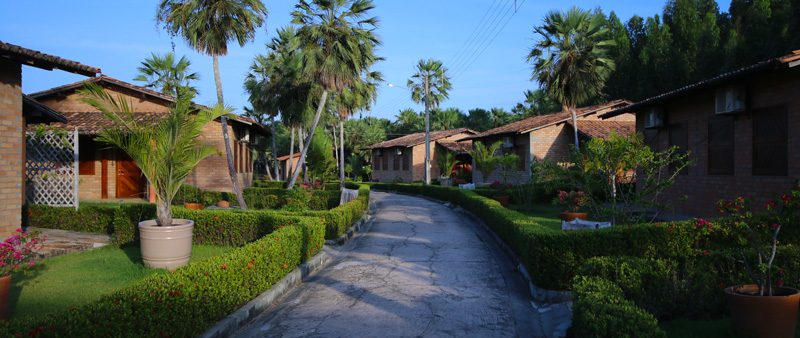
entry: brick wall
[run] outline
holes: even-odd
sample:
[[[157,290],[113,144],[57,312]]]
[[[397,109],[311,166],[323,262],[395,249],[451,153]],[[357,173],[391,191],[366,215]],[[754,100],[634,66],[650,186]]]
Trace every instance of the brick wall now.
[[[410,152],[411,163],[408,170],[403,170],[402,162],[401,160],[400,170],[394,170],[393,163],[398,147],[382,149],[383,157],[387,157],[387,164],[388,168],[380,167],[380,170],[375,170],[375,166],[373,162],[373,168],[372,179],[382,182],[392,182],[399,179],[405,182],[424,181],[424,164],[425,150],[424,143],[409,148],[405,147],[400,147],[401,152]],[[431,180],[438,178],[440,172],[437,164],[436,141],[430,142],[431,166],[430,172]],[[459,133],[446,138],[438,139],[444,141],[456,141],[471,135],[466,133]],[[377,155],[377,150],[373,150],[372,157],[373,161],[382,161],[382,157]]]
[[[214,146],[218,150],[218,155],[213,155],[201,161],[197,167],[187,178],[186,183],[206,190],[233,192],[228,167],[224,140],[220,121],[214,121],[206,126],[201,137],[201,141]],[[242,172],[238,174],[240,185],[243,189],[252,185],[253,177],[252,171],[248,172]],[[229,120],[228,131],[232,152],[235,145],[234,128]]]
[[[24,121],[22,111],[21,82],[21,68],[20,64],[7,61],[0,59],[0,239],[13,234],[15,230],[21,226],[22,206],[24,202],[24,177],[23,173],[24,167]]]
[[[532,153],[532,146],[529,140],[530,134],[514,135],[514,148],[509,151],[517,154],[520,148],[527,150],[524,157],[520,156],[520,161],[523,161],[522,166],[523,170],[514,170],[507,173],[502,173],[499,167],[492,173],[490,177],[485,178],[479,167],[476,166],[473,158],[473,182],[480,184],[483,183],[489,183],[497,181],[502,182],[506,179],[508,183],[517,184],[528,182],[530,179],[530,165]],[[478,140],[488,146],[495,142],[502,141],[502,137],[492,137]]]
[[[144,95],[140,93],[111,85],[108,85],[103,88],[115,97],[121,95],[131,102],[135,110],[139,112],[169,112],[169,102],[167,101]],[[40,102],[59,112],[98,112],[98,110],[88,104],[81,102],[82,96],[73,90],[72,92],[61,93],[36,99]]]
[[[747,88],[747,111],[736,115],[734,125],[734,175],[708,175],[708,119],[714,115],[714,97],[715,93],[713,89],[674,99],[666,103],[663,107],[666,114],[667,125],[682,123],[688,127],[688,142],[694,163],[689,169],[687,174],[679,176],[675,185],[664,194],[662,200],[674,204],[676,214],[695,216],[711,216],[715,214],[715,204],[719,199],[740,196],[753,199],[753,207],[761,207],[767,199],[788,191],[800,177],[800,138],[796,132],[800,127],[800,71],[796,70],[785,70],[741,81]],[[787,104],[789,129],[788,150],[788,176],[752,176],[752,110],[772,106],[777,104]],[[639,118],[637,131],[645,132],[648,140],[661,149],[669,147],[668,128],[651,131],[644,130],[643,118]]]

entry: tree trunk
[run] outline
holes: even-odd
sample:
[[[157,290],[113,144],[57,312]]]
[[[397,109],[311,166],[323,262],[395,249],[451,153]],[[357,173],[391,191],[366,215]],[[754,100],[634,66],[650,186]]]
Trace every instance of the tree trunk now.
[[[294,164],[294,155],[295,133],[295,129],[293,126],[290,130],[290,147],[289,158],[287,161],[288,165],[286,175],[285,174],[286,178],[287,179],[293,175],[295,167]]]
[[[225,145],[227,162],[232,184],[232,189],[237,198],[240,208],[247,209],[247,206],[238,183],[238,176],[235,169],[233,156],[230,143],[230,138],[228,132],[228,125],[226,116],[220,118],[223,135]],[[213,64],[213,69],[218,101],[218,105],[224,106],[224,102],[221,79],[219,69],[219,62],[217,54],[212,56]]]
[[[430,112],[429,95],[430,97],[429,80],[427,76],[425,78],[425,143],[424,172],[424,185],[430,185],[431,181],[430,176],[430,161],[431,157],[430,150]]]
[[[277,138],[275,123],[274,115],[270,117],[271,124],[272,140],[272,162],[276,180],[280,180],[281,178],[279,167],[277,159],[277,155],[276,136]]]
[[[160,198],[157,198],[157,222],[159,226],[171,226],[173,220],[170,205]]]
[[[569,111],[571,112],[572,122],[573,126],[574,134],[575,147],[578,148],[580,147],[579,143],[578,130],[577,119],[576,112],[574,107],[569,107]]]
[[[328,92],[327,90],[323,90],[317,110],[314,118],[312,124],[310,131],[310,135],[313,135],[314,132],[320,119],[320,117],[326,103]],[[303,164],[305,163],[305,159],[309,144],[310,144],[310,139],[307,139],[305,144],[301,152],[301,155],[298,163]],[[292,178],[288,184],[287,189],[291,189],[295,185],[299,172],[296,171],[292,176]]]
[[[214,77],[216,88],[217,99],[219,105],[224,105],[224,101],[222,88],[222,84],[219,69],[219,60],[217,55],[212,55],[213,65],[213,69]]]
[[[344,131],[343,127],[344,121],[340,119],[339,126],[340,152],[339,159],[341,167],[340,168],[340,189],[344,189],[345,185],[345,172],[344,149]]]
[[[300,148],[304,148],[305,144],[304,140],[306,136],[305,131],[301,126],[298,131],[298,135],[299,139],[298,140]],[[303,174],[303,181],[304,183],[308,181],[307,178],[307,173],[306,166],[305,162],[301,164],[298,161],[298,166],[301,171]]]
[[[332,129],[334,150],[334,155],[336,162],[337,171],[341,170],[339,159],[338,145],[338,141],[336,129],[335,125]]]

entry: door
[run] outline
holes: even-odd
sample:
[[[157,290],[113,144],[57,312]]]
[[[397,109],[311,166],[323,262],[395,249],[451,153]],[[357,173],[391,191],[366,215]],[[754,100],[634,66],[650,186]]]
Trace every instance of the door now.
[[[144,198],[144,180],[141,171],[131,158],[121,152],[117,152],[116,157],[116,198]]]

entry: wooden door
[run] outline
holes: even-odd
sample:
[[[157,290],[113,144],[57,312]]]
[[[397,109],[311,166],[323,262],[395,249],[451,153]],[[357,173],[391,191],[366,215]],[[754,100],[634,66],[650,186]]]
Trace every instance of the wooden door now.
[[[119,151],[116,155],[116,198],[142,198],[144,195],[144,180],[141,171],[131,158]]]

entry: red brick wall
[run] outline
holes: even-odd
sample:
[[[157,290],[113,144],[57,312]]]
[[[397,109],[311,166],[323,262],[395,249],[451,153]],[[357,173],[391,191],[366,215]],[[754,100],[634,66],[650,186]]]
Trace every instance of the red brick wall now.
[[[24,177],[23,173],[24,167],[24,122],[22,112],[21,81],[21,64],[0,60],[0,239],[10,236],[21,226],[22,206],[24,202]]]
[[[800,70],[784,70],[739,81],[738,83],[746,85],[747,91],[747,111],[736,116],[734,124],[735,154],[734,175],[708,175],[708,119],[714,115],[714,100],[715,90],[711,89],[674,99],[663,105],[666,116],[666,125],[684,123],[688,126],[688,142],[694,164],[688,169],[688,174],[679,176],[675,185],[663,195],[663,200],[673,204],[676,214],[692,216],[715,216],[715,204],[719,199],[740,196],[752,199],[754,206],[759,207],[768,199],[788,191],[800,177],[800,138],[796,132],[800,126]],[[786,104],[788,112],[789,131],[788,150],[788,176],[752,176],[752,111],[759,108],[769,107],[777,104]],[[656,131],[646,131],[648,139],[662,149],[669,145],[668,128],[663,128]],[[637,130],[641,132],[645,131],[642,117],[637,123]]]

